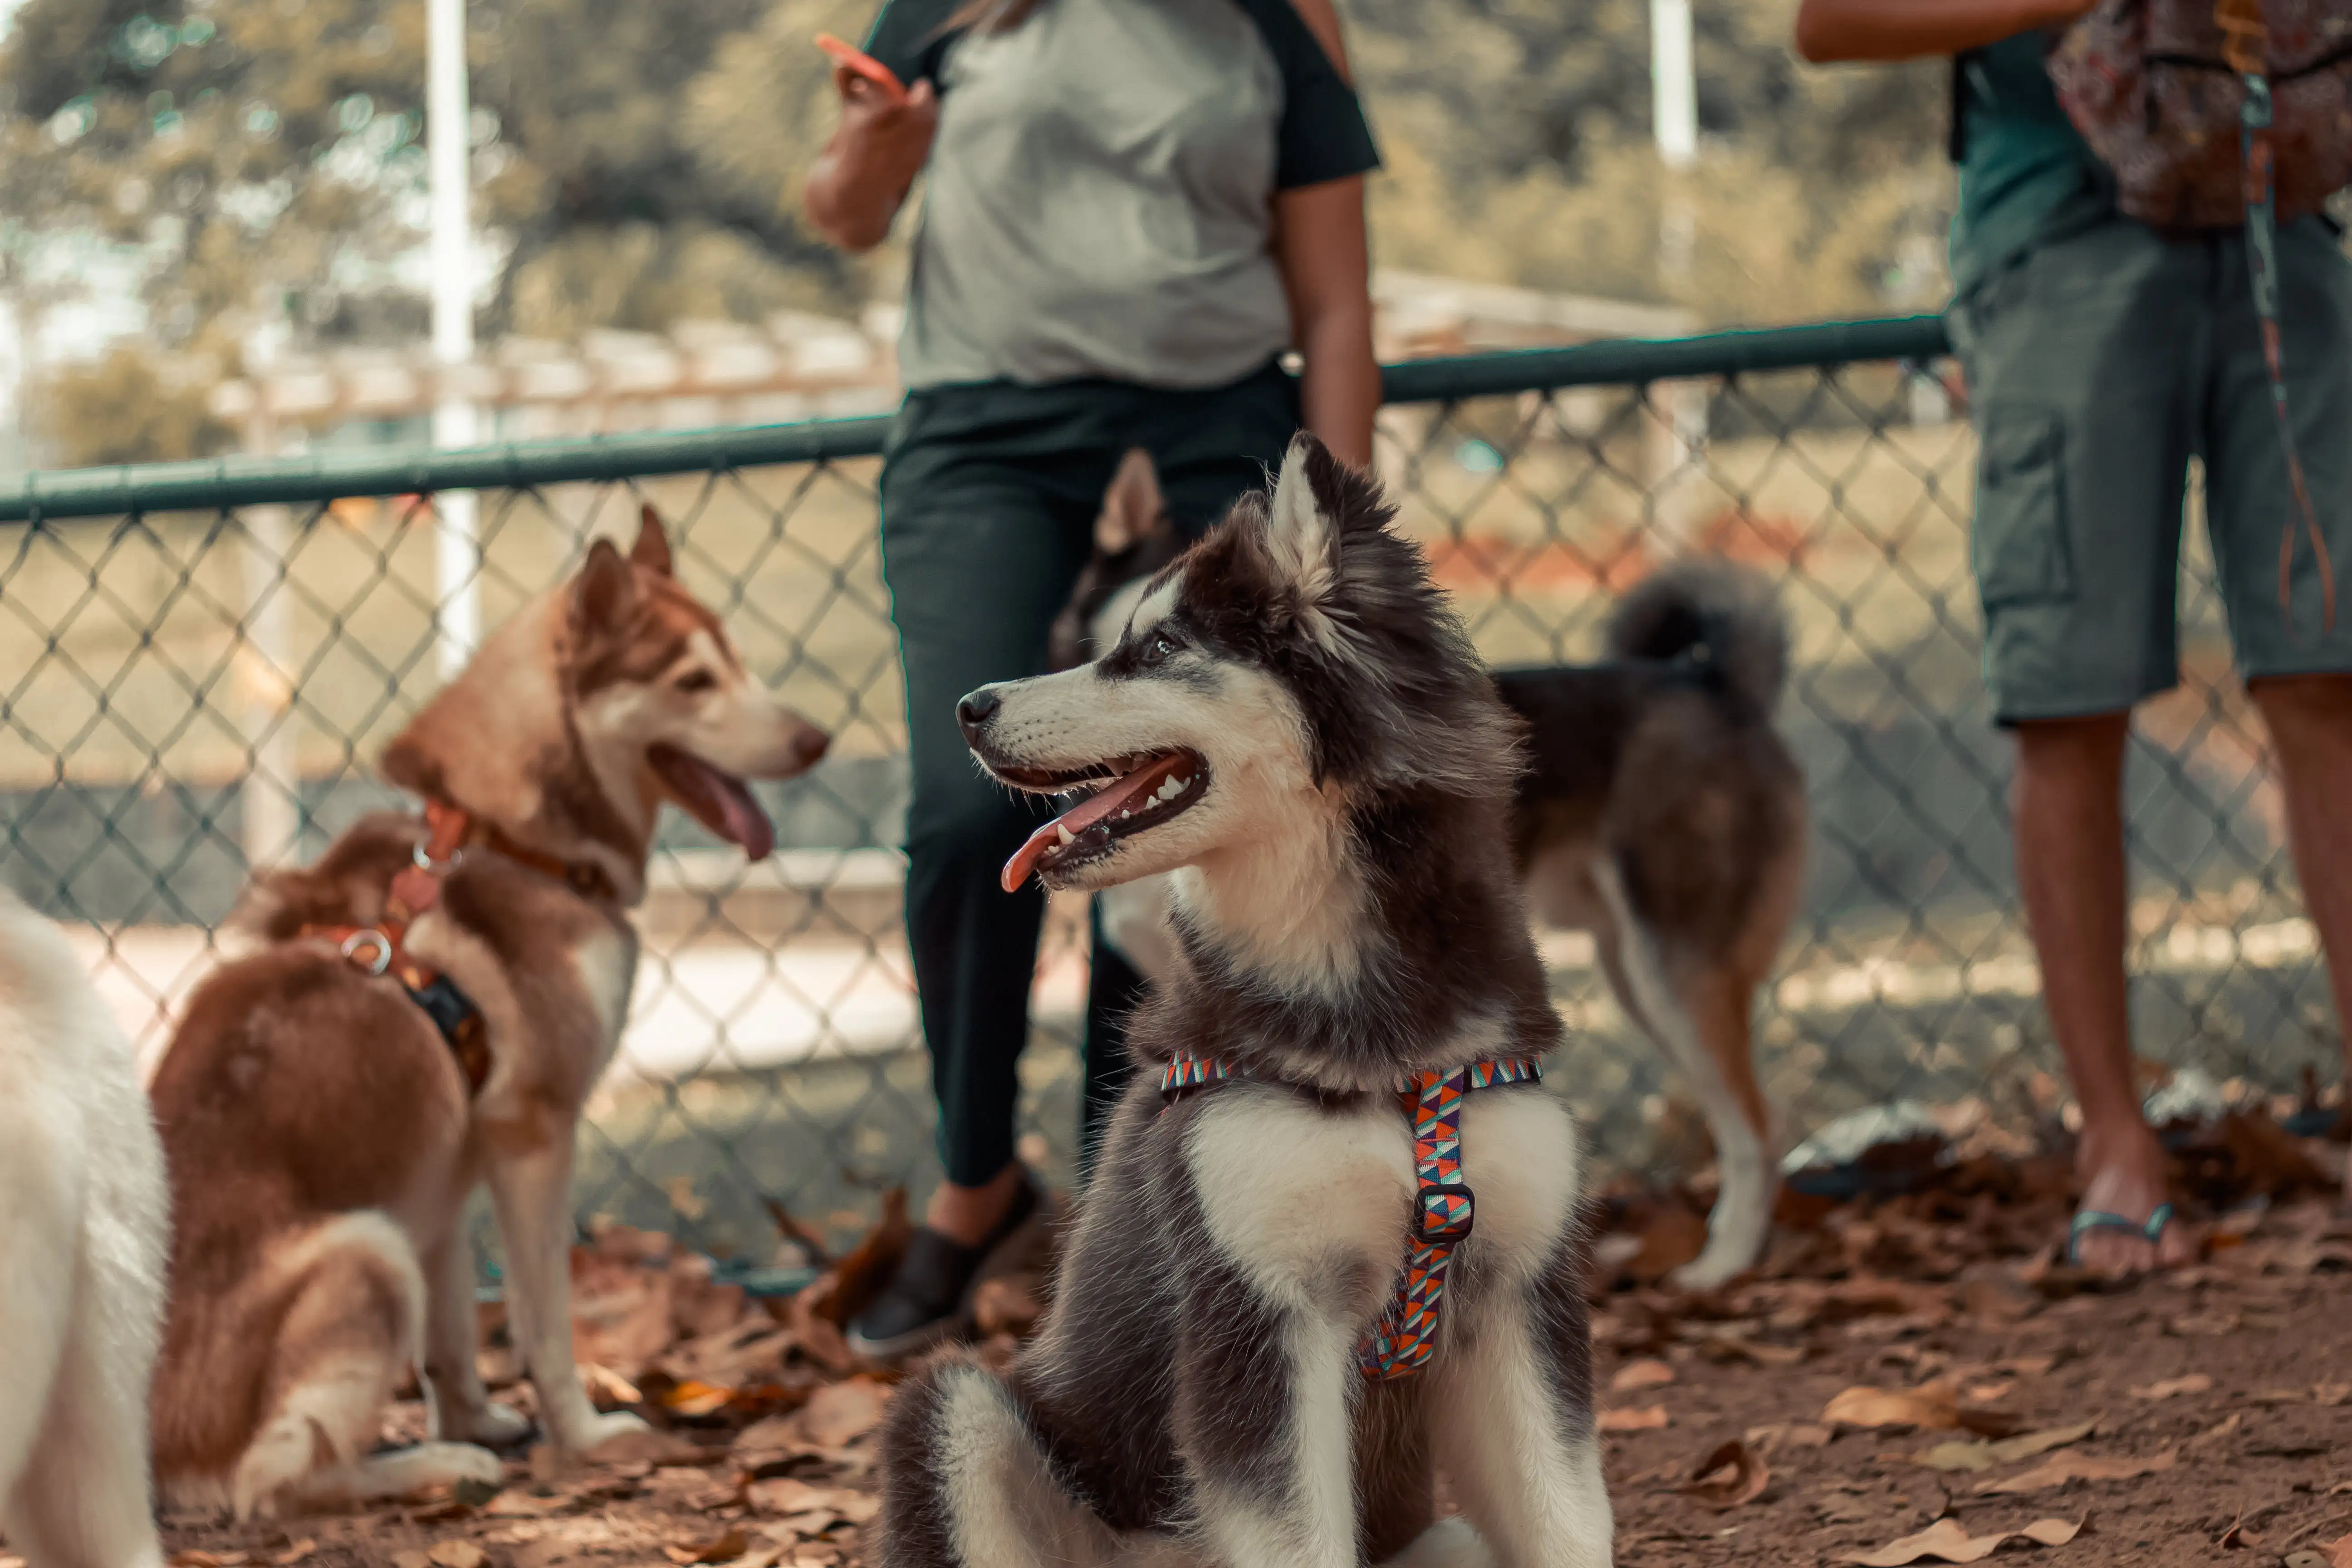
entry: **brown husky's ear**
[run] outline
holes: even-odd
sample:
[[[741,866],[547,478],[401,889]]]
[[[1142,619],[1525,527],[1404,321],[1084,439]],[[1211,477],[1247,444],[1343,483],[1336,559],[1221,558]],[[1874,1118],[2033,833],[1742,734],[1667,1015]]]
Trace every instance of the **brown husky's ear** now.
[[[1106,492],[1094,531],[1097,549],[1105,555],[1117,555],[1163,530],[1169,523],[1164,499],[1150,453],[1140,447],[1127,450]]]
[[[662,518],[649,502],[641,506],[641,528],[630,553],[630,560],[636,566],[663,576],[673,575],[672,555]]]
[[[635,596],[635,585],[632,568],[610,540],[599,537],[593,545],[572,588],[572,619],[576,629],[585,629],[613,626]]]

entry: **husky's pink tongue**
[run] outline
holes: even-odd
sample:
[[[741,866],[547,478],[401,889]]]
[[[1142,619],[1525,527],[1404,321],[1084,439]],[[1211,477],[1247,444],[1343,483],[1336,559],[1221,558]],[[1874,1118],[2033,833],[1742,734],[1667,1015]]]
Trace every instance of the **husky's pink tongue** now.
[[[1004,865],[1000,882],[1006,892],[1016,891],[1030,876],[1040,858],[1049,849],[1109,817],[1118,810],[1143,805],[1171,777],[1189,767],[1189,760],[1182,752],[1156,759],[1118,778],[1059,817],[1037,829]]]
[[[762,860],[774,849],[773,827],[742,781],[687,752],[667,746],[655,746],[647,759],[678,804],[713,832],[741,847],[751,860]]]

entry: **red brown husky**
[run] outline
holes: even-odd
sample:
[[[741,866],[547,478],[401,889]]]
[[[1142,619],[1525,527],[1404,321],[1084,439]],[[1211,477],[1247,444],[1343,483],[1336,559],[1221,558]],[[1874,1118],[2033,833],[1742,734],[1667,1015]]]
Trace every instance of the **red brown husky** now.
[[[718,619],[675,582],[661,521],[648,508],[629,556],[600,540],[573,580],[524,606],[390,745],[383,773],[428,803],[425,818],[377,814],[355,825],[310,868],[259,875],[229,925],[257,949],[221,968],[196,991],[152,1086],[176,1211],[172,1299],[153,1406],[157,1474],[167,1500],[253,1514],[500,1475],[493,1447],[522,1437],[529,1423],[488,1399],[478,1372],[472,1262],[459,1220],[465,1198],[487,1180],[504,1243],[509,1321],[537,1392],[539,1418],[559,1450],[583,1454],[639,1426],[632,1415],[598,1414],[573,1364],[569,1288],[570,1189],[576,1119],[619,1039],[636,964],[637,939],[625,911],[642,897],[655,816],[667,800],[758,859],[772,848],[772,830],[742,780],[792,777],[823,755],[825,736],[780,704],[744,669]],[[374,1455],[384,1405],[413,1364],[422,1364],[435,1440],[404,1451]]]

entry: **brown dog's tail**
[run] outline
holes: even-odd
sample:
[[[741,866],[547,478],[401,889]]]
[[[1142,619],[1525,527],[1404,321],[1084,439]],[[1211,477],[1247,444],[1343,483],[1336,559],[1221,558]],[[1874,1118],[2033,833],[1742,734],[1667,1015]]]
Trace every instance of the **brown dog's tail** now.
[[[1618,659],[1683,660],[1706,668],[1713,682],[1767,717],[1778,704],[1789,662],[1790,628],[1772,582],[1755,570],[1717,557],[1691,557],[1667,564],[1643,580],[1619,600],[1604,627],[1609,656]]]

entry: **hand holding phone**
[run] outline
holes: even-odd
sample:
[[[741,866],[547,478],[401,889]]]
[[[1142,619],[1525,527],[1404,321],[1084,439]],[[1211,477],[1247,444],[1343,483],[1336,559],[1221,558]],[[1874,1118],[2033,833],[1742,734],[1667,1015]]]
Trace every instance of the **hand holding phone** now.
[[[892,104],[905,104],[908,90],[889,68],[872,57],[828,33],[820,33],[814,39],[815,44],[843,69],[874,84]]]

